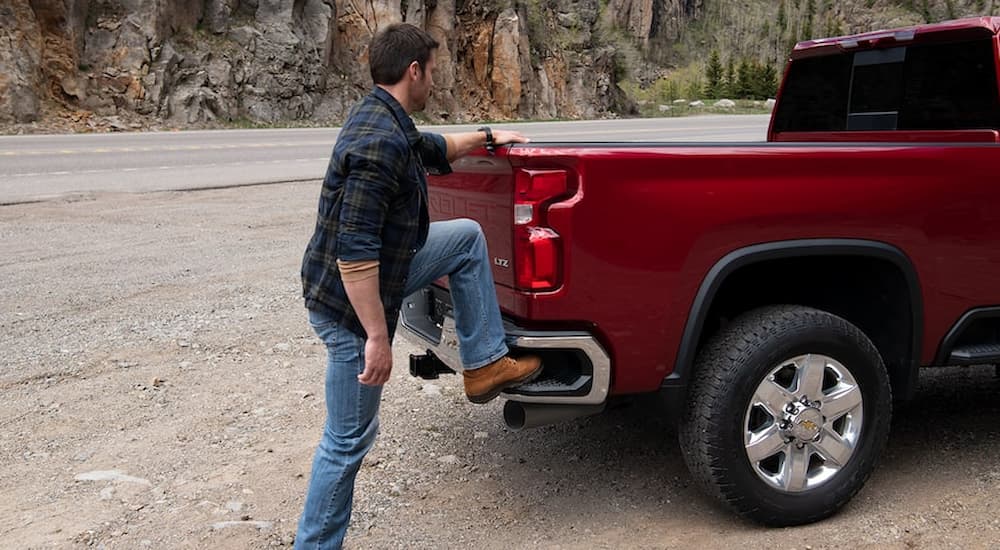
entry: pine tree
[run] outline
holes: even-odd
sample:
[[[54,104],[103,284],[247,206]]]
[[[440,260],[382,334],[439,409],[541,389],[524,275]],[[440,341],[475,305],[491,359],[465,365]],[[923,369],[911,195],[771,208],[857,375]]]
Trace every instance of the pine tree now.
[[[699,99],[699,97],[703,88],[703,84],[700,79],[695,79],[691,80],[687,85],[686,94],[690,99],[695,100]]]
[[[723,68],[721,64],[719,54],[717,50],[712,50],[708,63],[706,67],[706,80],[704,94],[705,98],[717,98],[721,97],[723,91],[722,86],[723,72]]]
[[[734,58],[730,57],[727,64],[724,78],[723,95],[729,98],[736,97],[736,70]]]
[[[762,73],[760,78],[761,84],[760,95],[760,99],[774,98],[777,93],[778,82],[777,71],[774,66],[769,63],[762,67]]]
[[[752,81],[753,79],[751,63],[746,59],[742,59],[738,69],[735,93],[734,95],[738,98],[743,99],[749,98],[752,93]]]
[[[787,28],[787,17],[785,4],[785,0],[781,0],[779,4],[777,16],[777,25],[779,32],[783,33]]]
[[[748,72],[749,77],[748,84],[748,92],[744,99],[758,99],[759,94],[759,90],[761,86],[760,75],[760,67],[758,61],[750,61],[748,67],[749,71]]]

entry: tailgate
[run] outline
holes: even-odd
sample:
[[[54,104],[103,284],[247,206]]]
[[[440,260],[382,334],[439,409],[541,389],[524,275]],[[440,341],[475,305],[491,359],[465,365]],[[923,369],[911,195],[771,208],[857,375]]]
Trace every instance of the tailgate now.
[[[429,213],[432,221],[467,218],[477,221],[481,226],[486,236],[495,284],[510,288],[514,287],[513,206],[514,180],[512,167],[507,156],[508,148],[499,148],[494,157],[479,151],[456,160],[452,165],[453,173],[445,176],[432,176],[428,178],[429,190]]]

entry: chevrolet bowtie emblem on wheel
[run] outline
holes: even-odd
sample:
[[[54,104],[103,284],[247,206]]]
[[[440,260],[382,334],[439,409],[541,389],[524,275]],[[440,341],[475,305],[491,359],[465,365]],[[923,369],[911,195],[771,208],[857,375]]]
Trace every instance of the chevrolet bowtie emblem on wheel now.
[[[800,421],[799,425],[806,430],[813,432],[818,432],[819,426],[813,422],[809,420],[805,420],[801,422]]]

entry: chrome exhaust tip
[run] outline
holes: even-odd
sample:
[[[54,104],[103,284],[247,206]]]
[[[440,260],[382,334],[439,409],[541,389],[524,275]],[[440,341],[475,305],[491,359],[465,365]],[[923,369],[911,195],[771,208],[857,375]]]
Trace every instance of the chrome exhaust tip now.
[[[505,403],[503,415],[506,425],[511,429],[515,431],[552,424],[601,413],[605,408],[605,404],[591,405],[557,404],[546,404],[526,403],[509,400]]]

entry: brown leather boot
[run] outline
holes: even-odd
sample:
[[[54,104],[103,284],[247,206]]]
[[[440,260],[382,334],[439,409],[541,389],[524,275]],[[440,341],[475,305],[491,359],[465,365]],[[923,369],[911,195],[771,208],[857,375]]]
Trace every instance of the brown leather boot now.
[[[484,367],[472,370],[463,371],[465,390],[468,399],[474,403],[481,404],[486,403],[497,397],[502,390],[529,382],[538,376],[542,369],[540,357],[528,355],[517,359],[509,357],[504,357]]]

